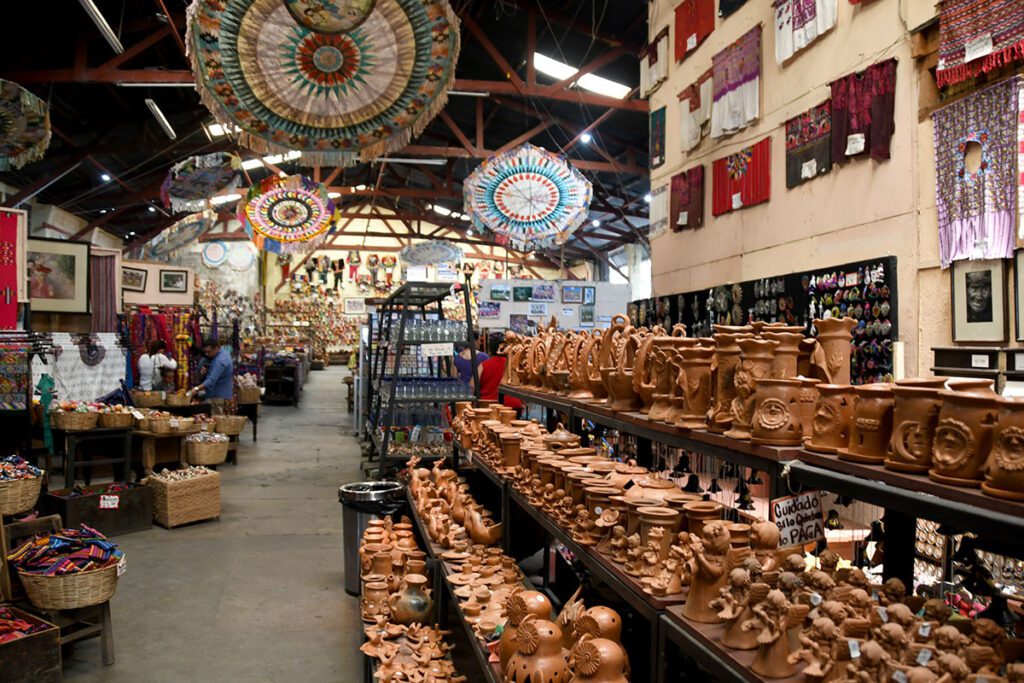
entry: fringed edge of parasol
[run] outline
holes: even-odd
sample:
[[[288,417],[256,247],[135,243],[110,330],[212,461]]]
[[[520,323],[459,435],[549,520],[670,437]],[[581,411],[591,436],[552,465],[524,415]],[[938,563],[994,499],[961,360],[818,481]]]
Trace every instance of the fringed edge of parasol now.
[[[44,117],[44,124],[45,134],[40,140],[20,154],[4,156],[0,156],[0,171],[7,171],[13,169],[19,169],[28,164],[43,158],[51,140],[52,134],[49,113],[46,103],[22,86],[15,83],[21,89],[19,94],[22,108],[27,109],[36,114]]]

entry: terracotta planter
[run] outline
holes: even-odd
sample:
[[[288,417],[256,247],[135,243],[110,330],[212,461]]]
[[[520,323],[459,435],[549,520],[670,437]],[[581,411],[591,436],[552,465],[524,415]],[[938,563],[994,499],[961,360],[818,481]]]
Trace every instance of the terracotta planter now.
[[[422,624],[431,623],[432,601],[425,591],[425,587],[428,581],[425,576],[416,574],[407,574],[404,580],[404,586],[400,592],[391,595],[388,602],[391,615],[391,619],[394,623],[406,625],[413,623],[418,623]]]
[[[788,379],[798,377],[798,360],[800,349],[799,345],[803,341],[804,337],[802,333],[773,331],[769,328],[763,332],[762,337],[767,340],[778,342],[773,358],[771,368],[771,378],[776,379]]]
[[[591,514],[596,518],[606,509],[610,506],[610,496],[619,495],[622,493],[622,489],[614,487],[604,486],[585,486],[585,503]]]
[[[638,483],[642,480],[650,476],[650,472],[644,467],[636,465],[635,461],[632,460],[627,463],[617,463],[614,470],[606,476],[610,484],[624,488],[631,482]]]
[[[803,431],[800,416],[800,398],[801,384],[800,380],[784,379],[763,379],[757,383],[755,409],[751,427],[751,443],[781,447],[803,445]]]
[[[1000,498],[1018,501],[1024,500],[1024,399],[1000,398],[998,422],[994,431],[991,451],[984,468],[986,477],[981,486],[984,493]]]
[[[727,525],[730,535],[730,544],[733,549],[741,549],[750,547],[751,526],[749,524],[733,522],[728,522]]]
[[[551,603],[545,595],[537,591],[520,591],[509,598],[506,605],[507,619],[499,642],[499,659],[503,670],[516,651],[518,644],[516,637],[518,629],[522,622],[527,616],[532,615],[536,618],[546,619],[551,616],[552,608]]]
[[[682,361],[681,365],[685,374],[685,384],[681,387],[684,398],[684,412],[677,419],[674,425],[686,429],[704,429],[707,425],[707,414],[712,404],[712,363],[715,349],[704,347],[694,347],[681,349]]]
[[[651,530],[656,527],[662,527],[665,531],[660,540],[660,559],[663,561],[669,559],[670,549],[678,532],[681,519],[679,511],[664,507],[645,507],[636,508],[640,518],[640,531],[642,544],[646,548]]]
[[[941,385],[931,387],[925,386],[905,385],[901,379],[893,389],[895,403],[893,419],[893,430],[889,451],[885,460],[885,467],[895,471],[914,473],[923,473],[928,471],[932,464],[932,451],[934,436],[942,403],[939,393]]]
[[[662,499],[662,504],[673,509],[677,510],[685,516],[684,507],[687,503],[701,500],[701,497],[697,495],[680,491],[676,491],[664,495]]]
[[[854,414],[850,434],[849,447],[837,451],[840,459],[867,464],[880,464],[884,462],[892,435],[894,404],[892,384],[869,384],[855,387],[854,406]]]
[[[815,405],[810,439],[806,444],[807,449],[819,452],[834,453],[841,448],[846,449],[849,444],[850,427],[853,417],[854,388],[849,385],[817,384],[818,399]]]
[[[824,355],[825,370],[829,383],[836,384],[849,384],[851,380],[850,356],[851,350],[852,331],[858,324],[854,318],[846,317],[842,318],[816,319],[812,322],[818,331],[817,339]]]
[[[567,494],[572,497],[574,505],[585,504],[585,487],[596,483],[602,479],[599,475],[592,472],[580,471],[570,473],[566,476]]]
[[[516,434],[504,434],[500,437],[503,460],[505,467],[515,467],[521,465],[521,446],[522,438]]]
[[[701,536],[705,523],[721,519],[724,508],[723,503],[716,501],[708,501],[700,500],[688,503],[683,506],[686,519],[687,531],[692,535],[699,537]]]
[[[756,385],[759,380],[769,378],[773,355],[778,342],[754,338],[737,340],[741,353],[741,358],[734,375],[736,396],[732,404],[732,427],[725,435],[738,439],[749,439],[751,423],[756,402]]]
[[[641,517],[639,509],[643,507],[659,507],[662,503],[657,500],[651,500],[640,498],[634,498],[632,499],[623,497],[623,501],[627,508],[626,521],[625,525],[626,535],[630,536],[636,533],[640,533],[641,525]]]
[[[993,427],[998,417],[997,395],[992,389],[992,380],[951,379],[948,384],[949,389],[940,391],[939,395],[943,402],[939,415],[933,443],[933,464],[928,475],[934,480],[951,485],[974,487],[979,486],[983,477],[982,467],[991,449]]]
[[[714,337],[716,343],[715,354],[715,388],[713,413],[708,425],[709,431],[720,433],[727,431],[732,425],[732,403],[736,396],[735,373],[740,362],[741,350],[737,343],[739,339],[752,337],[749,333],[729,333],[717,332]],[[727,327],[715,325],[716,331]]]
[[[626,674],[627,670],[626,655],[621,645],[617,642],[609,639],[588,637],[577,646],[574,651],[574,658],[576,662],[575,672],[572,679],[573,683],[629,683],[629,679]]]

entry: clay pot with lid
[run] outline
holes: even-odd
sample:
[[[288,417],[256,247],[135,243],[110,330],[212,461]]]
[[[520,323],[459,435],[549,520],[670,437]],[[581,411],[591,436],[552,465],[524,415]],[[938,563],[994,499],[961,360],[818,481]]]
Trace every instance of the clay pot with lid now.
[[[932,467],[929,471],[929,477],[938,482],[957,486],[978,487],[983,477],[982,468],[991,450],[993,429],[998,419],[998,396],[992,389],[992,380],[953,378],[947,382],[948,389],[938,392],[943,404],[940,411],[932,448]]]
[[[799,380],[789,379],[763,379],[757,382],[755,409],[751,425],[751,443],[780,447],[803,445],[803,430],[800,415],[800,396],[801,384]]]
[[[518,591],[509,597],[506,604],[507,619],[499,643],[499,659],[503,670],[516,651],[518,643],[516,639],[517,632],[519,627],[527,616],[532,615],[536,618],[545,619],[550,618],[552,611],[552,605],[545,595],[537,591]]]
[[[722,434],[732,426],[732,403],[735,396],[735,372],[740,362],[741,350],[737,343],[740,338],[750,338],[750,332],[726,333],[722,329],[734,329],[720,325],[715,325],[715,386],[713,414],[708,424],[709,431]],[[735,329],[747,330],[747,327]]]
[[[625,498],[640,498],[651,500],[662,501],[666,495],[681,491],[676,484],[670,480],[661,478],[655,475],[649,475],[642,477],[637,477],[633,479],[634,483],[625,493]]]
[[[680,387],[684,398],[682,414],[676,419],[675,426],[686,429],[704,429],[707,425],[707,414],[712,404],[712,365],[714,354],[714,348],[701,346],[680,349],[679,353],[682,357],[681,365],[686,383]]]
[[[745,440],[750,438],[751,421],[756,403],[756,390],[757,382],[770,377],[771,362],[778,342],[754,338],[738,339],[737,344],[741,350],[741,358],[734,375],[735,392],[736,396],[732,403],[732,425],[725,435],[733,438]]]
[[[857,320],[851,317],[833,318],[824,319],[814,319],[813,324],[818,331],[817,338],[823,357],[824,367],[829,384],[849,384],[851,380],[851,372],[850,361],[852,332],[857,326]]]
[[[660,557],[662,561],[669,559],[670,547],[674,543],[681,521],[681,515],[679,511],[666,507],[651,507],[646,506],[637,508],[640,519],[640,531],[642,544],[645,548],[649,540],[650,531],[657,526],[665,529],[660,541]]]
[[[841,448],[846,449],[849,444],[850,427],[853,417],[854,386],[849,385],[817,384],[818,397],[814,410],[811,435],[806,447],[814,452],[834,453]]]
[[[1024,398],[1000,398],[998,402],[999,408],[998,421],[994,430],[991,450],[984,468],[985,480],[981,485],[983,492],[994,497],[1018,501],[1024,500]]]
[[[564,448],[574,448],[579,447],[580,437],[566,430],[563,424],[559,422],[554,432],[542,438],[542,441],[547,448],[557,453]]]
[[[923,473],[929,470],[932,464],[932,451],[934,436],[942,403],[939,393],[948,378],[940,377],[927,380],[898,380],[893,388],[894,399],[893,432],[884,467],[896,471],[914,473]]]
[[[840,459],[867,464],[881,464],[885,459],[892,434],[894,402],[892,384],[869,384],[854,387],[853,419],[850,434],[850,440],[847,448],[836,450]]]
[[[798,377],[798,359],[800,350],[799,346],[804,337],[803,333],[776,331],[768,328],[761,334],[764,339],[778,342],[773,358],[770,372],[773,379],[788,379]]]
[[[575,672],[572,679],[573,683],[629,683],[629,679],[626,674],[627,668],[626,654],[622,646],[616,641],[608,639],[585,636],[573,649],[573,658],[575,662]]]
[[[694,494],[685,492],[678,490],[664,495],[662,499],[662,504],[666,506],[679,511],[685,520],[685,515],[684,506],[688,503],[701,500],[701,496]]]
[[[607,480],[613,485],[625,488],[630,482],[635,482],[650,475],[648,468],[637,465],[635,460],[629,460],[628,462],[615,464],[615,469],[607,475]]]
[[[571,676],[568,664],[568,652],[562,648],[563,633],[560,627],[554,622],[529,615],[523,621],[517,631],[517,651],[509,660],[504,670],[505,683],[534,683],[539,680],[548,683],[568,683]]]
[[[724,506],[721,502],[710,500],[708,501],[701,500],[688,503],[683,506],[687,526],[687,531],[693,536],[698,537],[702,534],[704,526],[707,522],[720,520],[722,517]]]

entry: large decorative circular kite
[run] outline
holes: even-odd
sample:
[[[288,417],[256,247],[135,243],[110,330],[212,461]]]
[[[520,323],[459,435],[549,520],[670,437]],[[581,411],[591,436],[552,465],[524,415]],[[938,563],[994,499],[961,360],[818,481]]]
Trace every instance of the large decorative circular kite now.
[[[42,158],[50,142],[51,133],[48,108],[45,102],[21,86],[10,81],[0,79],[0,171],[20,168],[27,164]]]
[[[369,16],[375,6],[376,0],[284,0],[285,5],[295,20],[312,31],[328,34],[333,34],[349,32],[361,25]]]
[[[414,266],[426,266],[444,263],[461,261],[464,255],[461,249],[452,243],[440,240],[432,240],[405,247],[400,251],[400,257],[403,263]]]
[[[563,157],[528,143],[484,161],[464,182],[464,210],[475,226],[494,233],[498,242],[520,251],[529,251],[563,243],[586,220],[592,195],[592,184]]]
[[[334,206],[325,186],[300,175],[283,177],[272,176],[251,187],[246,196],[238,204],[237,217],[256,246],[265,251],[276,253],[291,253],[308,247],[309,243],[324,238],[333,222]]]
[[[214,225],[217,216],[211,211],[207,210],[186,216],[164,231],[152,242],[146,252],[147,256],[153,258],[159,258],[190,245]]]
[[[459,52],[459,24],[447,0],[376,0],[365,21],[347,32],[335,33],[312,30],[292,16],[320,3],[287,3],[280,0],[194,0],[189,10],[189,52],[200,98],[222,125],[239,127],[239,143],[259,153],[301,151],[306,164],[352,165],[400,149],[423,130],[446,103]],[[360,1],[350,0],[345,5],[364,6]]]
[[[228,246],[222,241],[213,241],[207,243],[202,250],[202,260],[204,265],[211,268],[218,268],[228,259]]]
[[[174,165],[170,170],[161,189],[161,196],[165,206],[175,212],[192,211],[200,211],[206,207],[209,197],[238,186],[239,178],[240,159],[235,155],[224,151],[209,154],[190,157]]]

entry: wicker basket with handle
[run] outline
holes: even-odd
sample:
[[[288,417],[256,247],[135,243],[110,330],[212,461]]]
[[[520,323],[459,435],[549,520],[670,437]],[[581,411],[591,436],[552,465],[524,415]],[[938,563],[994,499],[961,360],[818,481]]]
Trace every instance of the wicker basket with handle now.
[[[248,419],[246,416],[230,415],[219,415],[215,417],[216,431],[229,436],[239,435],[244,427]]]
[[[89,431],[95,429],[98,423],[99,413],[91,412],[84,412],[54,411],[50,413],[52,424],[56,429],[67,431]]]
[[[41,490],[42,476],[36,476],[17,479],[0,481],[0,516],[17,514],[33,509],[38,499]]]
[[[149,477],[144,482],[153,489],[153,500],[154,520],[165,527],[171,528],[192,522],[220,517],[221,512],[220,475],[212,471],[209,475],[178,481],[165,481],[157,477]]]
[[[186,459],[189,465],[201,465],[210,466],[219,465],[225,462],[229,449],[230,443],[226,441],[222,442],[195,442],[189,441],[186,445]]]
[[[36,608],[46,610],[63,610],[76,609],[102,603],[110,599],[115,593],[118,581],[118,565],[114,564],[100,569],[63,575],[43,575],[19,571],[19,576],[30,601]]]
[[[100,413],[98,420],[98,425],[102,428],[116,428],[120,429],[129,428],[134,425],[134,416],[130,413],[122,412],[120,413]]]

